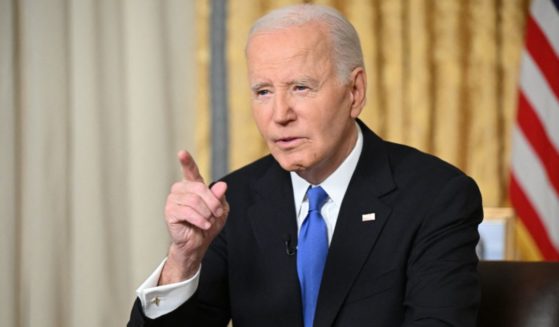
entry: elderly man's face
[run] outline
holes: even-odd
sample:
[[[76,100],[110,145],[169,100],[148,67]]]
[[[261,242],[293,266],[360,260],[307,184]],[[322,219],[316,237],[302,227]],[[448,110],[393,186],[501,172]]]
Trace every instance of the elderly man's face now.
[[[354,120],[361,111],[364,101],[365,76],[362,69],[354,70],[349,83],[342,83],[338,76],[331,56],[332,52],[324,27],[316,23],[310,23],[303,25],[280,30],[260,32],[254,35],[249,42],[247,52],[249,79],[252,92],[252,107],[254,119],[272,154],[284,169],[297,172],[308,181],[315,184],[320,183],[338,167],[352,149],[356,139],[356,129]]]

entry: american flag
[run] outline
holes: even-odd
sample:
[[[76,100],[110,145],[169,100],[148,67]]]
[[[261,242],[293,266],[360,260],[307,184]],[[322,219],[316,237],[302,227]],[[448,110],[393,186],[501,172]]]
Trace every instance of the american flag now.
[[[533,0],[526,23],[525,49],[522,56],[516,124],[513,131],[511,174],[509,189],[511,202],[521,220],[533,239],[544,260],[559,260],[559,0]]]

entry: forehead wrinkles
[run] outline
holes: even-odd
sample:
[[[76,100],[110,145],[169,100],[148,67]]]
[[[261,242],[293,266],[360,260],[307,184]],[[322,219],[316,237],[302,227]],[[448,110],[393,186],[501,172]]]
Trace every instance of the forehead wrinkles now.
[[[261,30],[250,36],[245,49],[247,55],[250,47],[254,40],[258,40],[263,38],[265,40],[274,38],[277,42],[288,44],[302,48],[308,47],[310,45],[313,47],[322,45],[325,51],[329,47],[330,39],[331,37],[327,27],[324,23],[316,21],[312,21],[301,25],[295,25],[283,28],[273,29],[275,28]]]
[[[329,37],[327,37],[322,28],[309,24],[301,26],[297,26],[282,30],[262,31],[252,36],[247,47],[247,55],[249,71],[252,76],[263,74],[268,70],[287,73],[289,69],[296,70],[292,73],[312,73],[314,70],[317,73],[327,73],[328,69],[328,64],[331,63],[332,51],[329,42]]]

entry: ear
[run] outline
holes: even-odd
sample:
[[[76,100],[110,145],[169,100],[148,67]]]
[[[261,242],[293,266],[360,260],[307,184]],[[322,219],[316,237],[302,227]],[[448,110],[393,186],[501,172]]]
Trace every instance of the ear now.
[[[349,84],[352,103],[351,104],[351,114],[352,118],[357,118],[365,105],[366,101],[366,96],[367,82],[366,73],[363,67],[356,67],[352,72],[350,76],[350,82]]]

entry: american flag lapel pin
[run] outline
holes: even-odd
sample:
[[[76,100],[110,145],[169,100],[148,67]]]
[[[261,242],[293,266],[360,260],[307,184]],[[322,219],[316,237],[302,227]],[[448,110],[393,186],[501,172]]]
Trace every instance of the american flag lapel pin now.
[[[376,220],[375,213],[366,213],[368,214],[363,214],[362,217],[362,221],[365,222],[370,221],[374,221]]]

